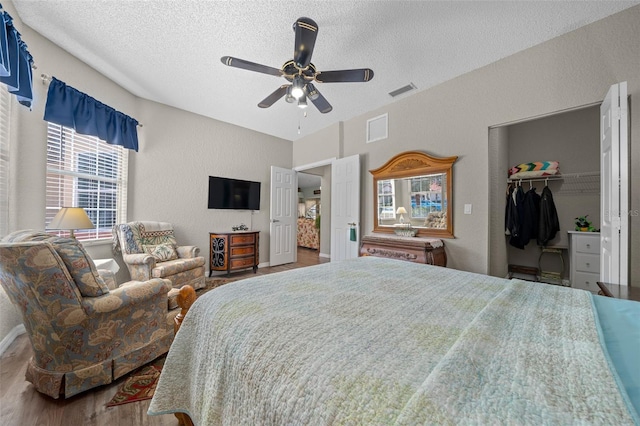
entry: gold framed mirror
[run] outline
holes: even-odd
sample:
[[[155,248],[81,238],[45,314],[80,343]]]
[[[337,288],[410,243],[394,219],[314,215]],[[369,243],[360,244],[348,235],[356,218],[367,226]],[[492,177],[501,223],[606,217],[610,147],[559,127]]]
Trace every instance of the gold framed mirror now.
[[[418,236],[442,238],[453,238],[452,203],[452,167],[458,156],[442,158],[434,157],[419,151],[408,151],[396,155],[381,167],[369,171],[373,176],[374,232],[389,233],[398,233],[399,229],[409,228]]]

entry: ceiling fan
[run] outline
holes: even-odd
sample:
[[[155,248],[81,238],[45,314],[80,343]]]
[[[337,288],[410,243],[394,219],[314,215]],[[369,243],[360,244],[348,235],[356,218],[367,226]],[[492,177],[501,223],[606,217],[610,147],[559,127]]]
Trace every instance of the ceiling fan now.
[[[284,96],[286,101],[290,103],[297,101],[299,107],[307,107],[307,98],[314,104],[321,113],[329,113],[333,108],[316,88],[312,82],[328,83],[345,82],[366,82],[371,80],[375,74],[368,68],[358,69],[327,71],[321,72],[316,69],[315,65],[311,63],[311,59],[318,31],[318,25],[310,18],[301,17],[292,25],[295,33],[295,45],[293,59],[284,63],[280,69],[259,64],[225,55],[220,59],[224,65],[276,76],[282,76],[291,83],[282,85],[257,105],[262,108],[268,108]]]

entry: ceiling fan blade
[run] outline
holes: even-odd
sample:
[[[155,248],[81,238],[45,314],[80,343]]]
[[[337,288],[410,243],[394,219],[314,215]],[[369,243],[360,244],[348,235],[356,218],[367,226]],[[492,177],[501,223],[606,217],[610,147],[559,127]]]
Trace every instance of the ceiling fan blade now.
[[[278,100],[286,94],[289,85],[282,85],[263,100],[257,105],[261,108],[267,108],[274,104]]]
[[[311,100],[314,105],[320,112],[324,114],[332,111],[332,107],[323,95],[317,90],[313,84],[309,83],[309,84],[305,85],[305,91],[307,98]]]
[[[251,71],[277,76],[281,76],[283,72],[279,69],[263,65],[240,59],[228,56],[224,56],[220,58],[222,63],[228,66],[239,68]]]
[[[294,25],[295,37],[294,61],[297,67],[304,69],[310,64],[313,51],[318,31],[318,26],[312,19],[304,17],[300,17]]]
[[[374,74],[373,70],[366,68],[362,69],[340,70],[332,71],[318,72],[315,76],[316,81],[324,83],[347,82],[368,82],[373,78]]]

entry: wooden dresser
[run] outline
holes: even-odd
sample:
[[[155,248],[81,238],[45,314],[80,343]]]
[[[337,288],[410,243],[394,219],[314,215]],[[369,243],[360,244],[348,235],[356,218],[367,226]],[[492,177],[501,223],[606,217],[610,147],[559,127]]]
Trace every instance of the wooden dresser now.
[[[210,276],[213,271],[226,271],[228,276],[234,270],[250,268],[256,273],[259,262],[259,231],[244,232],[210,233]]]
[[[381,235],[367,235],[362,238],[360,253],[361,256],[372,256],[396,259],[439,266],[446,266],[447,260],[443,241],[439,239],[432,239],[413,237],[405,237]]]

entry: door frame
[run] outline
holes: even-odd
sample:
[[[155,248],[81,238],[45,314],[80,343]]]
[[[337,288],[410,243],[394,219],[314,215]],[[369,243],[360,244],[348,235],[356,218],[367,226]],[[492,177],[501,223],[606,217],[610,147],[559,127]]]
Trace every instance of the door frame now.
[[[304,172],[311,169],[328,166],[331,168],[332,164],[338,157],[331,157],[323,160],[294,167],[293,170],[297,172]],[[330,218],[331,208],[330,203],[328,204],[325,203],[324,211],[323,215],[325,218]],[[320,246],[318,252],[319,257],[330,258],[331,254],[331,248],[329,244],[329,254],[322,253]],[[331,185],[327,189],[323,188],[322,196],[326,195],[331,196]],[[331,223],[325,219],[325,223]],[[297,249],[296,251],[296,262],[297,260]]]
[[[530,117],[519,119],[488,126],[487,139],[489,170],[487,178],[489,191],[489,208],[491,208],[491,202],[497,202],[504,203],[504,191],[505,185],[504,170],[508,169],[512,165],[507,165],[503,167],[492,153],[495,148],[492,144],[496,144],[492,137],[492,130],[493,130],[544,118],[593,107],[600,107],[604,101],[604,98],[599,101],[563,109]],[[488,254],[486,261],[486,274],[495,276],[502,277],[507,277],[507,271],[508,259],[504,236],[504,218],[499,218],[496,220],[492,220],[491,209],[487,217],[487,224],[488,234],[486,250]]]

